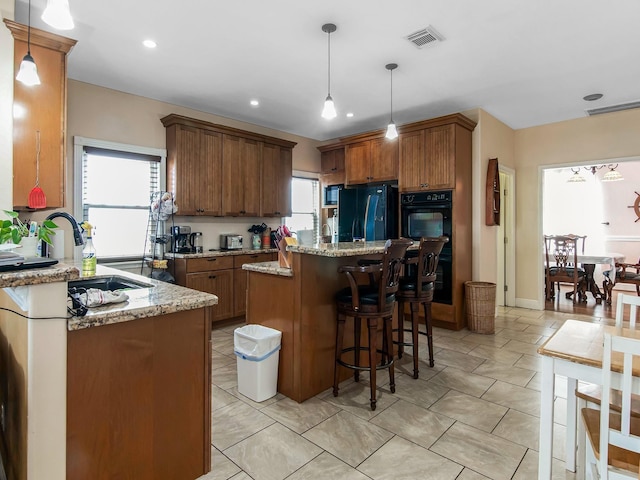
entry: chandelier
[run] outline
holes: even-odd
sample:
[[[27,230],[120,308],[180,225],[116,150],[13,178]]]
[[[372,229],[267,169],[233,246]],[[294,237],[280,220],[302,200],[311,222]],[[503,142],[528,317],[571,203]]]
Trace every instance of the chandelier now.
[[[616,170],[619,164],[608,164],[606,165],[598,165],[586,167],[581,167],[585,169],[583,170],[589,171],[594,175],[596,175],[597,171],[605,167],[609,169],[602,177],[601,181],[605,182],[618,181],[623,180],[624,178],[621,173]],[[577,183],[586,182],[586,178],[582,175],[580,167],[576,168],[571,168],[572,174],[567,181],[569,183]]]

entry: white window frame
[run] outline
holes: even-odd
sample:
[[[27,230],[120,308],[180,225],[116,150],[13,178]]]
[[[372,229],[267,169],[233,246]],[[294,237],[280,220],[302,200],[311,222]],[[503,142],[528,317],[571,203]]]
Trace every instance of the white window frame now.
[[[292,175],[292,181],[294,177],[295,178],[310,180],[314,180],[318,182],[318,194],[316,200],[316,205],[317,213],[315,221],[315,235],[319,240],[319,235],[321,235],[322,223],[322,208],[320,199],[321,195],[321,190],[322,186],[320,180],[319,173],[305,171],[293,170]],[[291,213],[308,213],[306,212],[294,212],[293,199],[292,197]],[[282,222],[286,224],[286,219],[291,217],[282,217]]]
[[[78,136],[74,136],[74,187],[73,214],[76,219],[83,219],[83,204],[82,202],[83,194],[82,190],[83,186],[83,156],[85,147],[91,147],[152,156],[160,157],[160,190],[166,190],[166,159],[167,153],[166,149],[161,149],[107,141]],[[74,260],[79,261],[82,255],[80,249],[76,248],[74,251]],[[135,262],[139,265],[139,260]]]

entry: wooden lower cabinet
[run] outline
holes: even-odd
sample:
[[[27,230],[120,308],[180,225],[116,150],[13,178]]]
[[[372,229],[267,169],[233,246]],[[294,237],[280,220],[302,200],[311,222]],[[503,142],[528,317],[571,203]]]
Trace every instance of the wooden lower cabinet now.
[[[211,413],[211,360],[210,329],[212,308],[208,307],[69,332],[67,348],[67,480],[130,478],[138,480],[192,480],[210,471]]]
[[[246,272],[242,270],[242,264],[249,263],[272,261],[277,259],[277,254],[270,252],[258,252],[253,253],[196,258],[183,258],[170,260],[169,271],[175,276],[177,284],[218,296],[218,303],[214,308],[213,321],[219,321],[244,315],[246,310]]]

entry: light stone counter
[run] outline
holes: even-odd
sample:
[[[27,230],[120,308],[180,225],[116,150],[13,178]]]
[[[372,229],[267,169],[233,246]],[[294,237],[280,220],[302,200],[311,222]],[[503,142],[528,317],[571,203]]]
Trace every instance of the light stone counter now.
[[[248,264],[244,264],[241,269],[256,272],[289,277],[293,276],[292,270],[290,268],[280,267],[278,261],[272,261],[268,262],[261,262]]]
[[[70,264],[59,263],[50,267],[0,272],[0,288],[44,284],[58,282],[62,282],[79,278],[79,269]]]
[[[270,248],[268,249],[256,249],[228,250],[220,250],[206,251],[202,253],[165,253],[165,258],[170,259],[182,259],[205,258],[221,256],[231,256],[251,254],[270,253],[277,253],[277,248]]]
[[[321,243],[312,245],[293,245],[286,247],[289,252],[307,254],[329,257],[344,257],[377,254],[383,254],[386,241],[371,241],[369,242],[346,242],[326,244]],[[408,249],[417,249],[419,245],[415,243]]]

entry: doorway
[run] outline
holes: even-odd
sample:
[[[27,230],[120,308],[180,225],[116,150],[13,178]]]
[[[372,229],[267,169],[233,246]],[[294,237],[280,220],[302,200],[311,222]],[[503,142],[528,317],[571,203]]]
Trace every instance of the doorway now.
[[[497,263],[496,306],[515,306],[515,280],[516,276],[515,269],[515,208],[514,201],[515,197],[514,182],[515,171],[509,168],[499,165],[501,215],[497,233]]]

